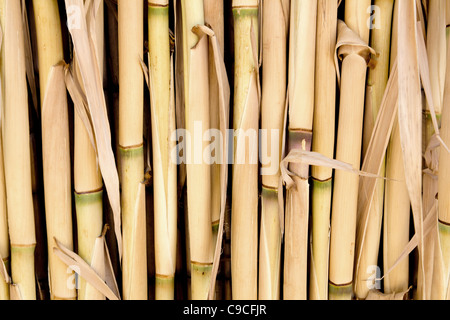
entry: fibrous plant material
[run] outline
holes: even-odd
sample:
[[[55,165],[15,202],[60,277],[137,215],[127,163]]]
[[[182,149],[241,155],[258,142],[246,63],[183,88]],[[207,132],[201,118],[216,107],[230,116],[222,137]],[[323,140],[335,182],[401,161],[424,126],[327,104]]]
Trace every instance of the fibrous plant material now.
[[[219,42],[221,54],[222,58],[224,56],[225,42],[224,6],[223,1],[209,0],[204,0],[204,7],[205,23],[210,26]],[[210,127],[216,130],[220,130],[219,87],[215,65],[213,49],[210,44],[209,51],[209,75],[210,119]],[[221,203],[220,169],[220,163],[215,162],[211,166],[211,208],[213,236],[212,239],[213,243],[213,247],[215,247],[219,230],[220,211]],[[215,153],[214,156],[218,159],[220,159],[222,155],[222,150],[215,149]]]
[[[234,87],[233,126],[235,131],[234,138],[234,157],[232,173],[231,237],[231,257],[232,299],[237,300],[256,300],[258,296],[258,259],[258,147],[259,112],[258,63],[258,50],[259,28],[258,24],[259,0],[233,0],[232,6],[234,21],[234,44],[235,54]]]
[[[379,0],[374,2],[374,6],[378,9],[376,20],[377,25],[371,30],[371,47],[377,52],[375,66],[369,69],[366,92],[366,97],[363,139],[363,157],[365,157],[378,115],[389,77],[391,36],[391,31],[394,1],[390,0]],[[368,218],[365,240],[363,244],[357,241],[356,245],[357,251],[362,253],[355,271],[355,294],[358,299],[365,299],[371,289],[375,289],[379,283],[374,280],[374,266],[378,266],[378,261],[384,202],[384,189],[385,187],[383,179],[376,182],[376,189],[371,200],[370,210]],[[379,176],[384,177],[385,173],[385,163],[383,159],[383,164],[380,169]],[[361,220],[357,218],[357,223],[361,223]]]
[[[3,0],[1,6],[4,10],[3,30],[4,34],[4,81],[4,108],[2,116],[2,124],[4,163],[7,201],[7,209],[11,256],[11,274],[12,280],[19,292],[19,298],[27,300],[36,300],[36,294],[34,256],[36,242],[31,177],[29,130],[28,103],[24,46],[24,35],[21,11],[21,2],[13,0]]]
[[[45,1],[35,0],[33,4],[35,15],[37,40],[38,44],[40,79],[41,101],[42,133],[43,168],[48,253],[49,251],[49,278],[51,299],[58,300],[67,300],[76,299],[77,294],[74,286],[68,286],[68,281],[74,274],[54,253],[55,239],[59,241],[72,250],[73,246],[72,221],[72,196],[70,147],[68,107],[65,83],[56,85],[50,77],[56,77],[61,80],[62,67],[53,68],[64,59],[59,10],[57,1]]]
[[[316,23],[318,6],[317,1],[301,0],[291,3],[290,24],[288,77],[289,95],[289,122],[287,142],[288,153],[296,150],[311,151],[314,109],[315,89],[315,81]],[[308,263],[309,189],[309,165],[290,163],[289,170],[293,173],[294,187],[288,189],[286,193],[285,242],[283,297],[287,300],[306,300],[308,291],[307,278]]]
[[[384,291],[388,294],[396,292],[402,292],[408,289],[409,281],[409,263],[408,259],[404,259],[398,266],[388,274],[387,273],[394,264],[409,241],[410,211],[410,206],[409,195],[406,187],[403,161],[398,124],[398,119],[395,120],[386,156],[386,178],[384,208],[383,245],[383,269],[386,275],[384,279]],[[398,2],[395,2],[393,15],[391,45],[391,71],[394,62],[397,58],[398,12]],[[402,229],[397,227],[402,225]]]
[[[336,71],[334,62],[337,32],[338,8],[338,1],[318,0],[317,31],[316,49],[315,94],[313,133],[312,151],[322,154],[332,159],[334,156],[335,134],[336,99]],[[312,188],[311,227],[311,258],[309,284],[309,300],[328,300],[329,237],[332,191],[332,169],[321,167],[312,167],[311,171],[313,184]]]
[[[261,214],[259,272],[259,300],[280,300],[281,252],[281,246],[282,238],[278,208],[278,185],[280,177],[279,165],[281,158],[286,98],[287,70],[287,42],[289,26],[289,13],[290,1],[269,0],[264,2],[263,13],[262,39],[263,43],[262,58],[264,62],[264,68],[262,74],[261,127],[265,138],[261,143],[261,154],[267,157],[270,162],[262,164],[262,175]]]
[[[450,186],[450,154],[441,146],[439,161],[438,186],[438,243],[436,244],[438,249],[435,254],[435,268],[441,268],[442,274],[438,282],[433,280],[433,288],[436,288],[437,294],[434,298],[437,299],[448,300],[450,296],[449,287],[450,267],[449,263],[450,251],[450,204],[449,197],[445,195],[448,194]],[[440,134],[444,142],[448,145],[450,138],[450,106],[449,102],[450,94],[450,50],[447,48],[446,61],[447,59],[443,104],[441,128]],[[450,43],[447,27],[447,47]],[[447,5],[447,10],[450,9]],[[447,11],[447,18],[449,13]]]
[[[98,164],[96,151],[92,144],[87,130],[82,120],[77,112],[74,112],[74,195],[77,221],[78,243],[78,253],[90,266],[92,263],[94,245],[97,238],[101,235],[103,228],[103,183],[101,173]],[[78,300],[103,300],[104,296],[81,277],[79,286],[78,295]],[[103,70],[104,57],[103,56],[103,44],[104,40],[103,33],[103,29],[100,27],[96,29],[96,46],[98,63],[100,70]],[[91,7],[90,10],[94,10],[92,17],[95,19],[97,26],[103,26],[103,1],[100,1],[97,8]],[[77,79],[81,82],[82,78],[79,72],[76,54],[75,57],[74,66]]]
[[[433,137],[436,133],[433,118],[435,115],[438,128],[440,127],[443,105],[444,91],[446,72],[446,53],[447,49],[446,38],[446,1],[438,0],[433,0],[428,3],[427,31],[426,36],[426,50],[429,72],[430,89],[429,96],[423,106],[423,136],[422,138],[423,150],[424,155],[433,143]],[[437,288],[432,291],[432,282],[439,269],[434,270],[435,252],[440,251],[437,247],[438,236],[436,231],[424,236],[424,245],[425,249],[424,264],[425,273],[423,278],[419,272],[418,277],[418,292],[420,292],[424,282],[426,284],[425,299],[442,297],[443,292]],[[438,191],[437,166],[433,167],[433,163],[425,163],[425,168],[423,176],[423,210],[425,219],[436,200],[436,195]]]
[[[370,1],[348,1],[345,7],[345,14],[349,24],[339,21],[338,28],[338,54],[342,62],[340,77],[340,86],[341,92],[337,134],[336,159],[349,164],[353,167],[359,169],[361,162],[362,136],[365,93],[366,73],[371,51],[367,45],[368,38],[365,31],[367,27],[365,15],[359,12],[362,5],[366,10],[370,5]],[[351,299],[353,295],[353,272],[354,260],[358,196],[359,176],[348,172],[336,171],[335,176],[333,194],[331,226],[329,292],[329,299]]]
[[[120,160],[119,165],[120,171],[123,232],[123,260],[122,264],[123,276],[123,299],[128,300],[147,300],[147,266],[145,233],[139,234],[145,224],[140,225],[145,219],[144,205],[145,197],[139,198],[139,187],[144,178],[143,114],[144,108],[144,79],[139,60],[143,60],[144,14],[144,5],[143,0],[133,1],[118,1],[119,39],[119,155]]]
[[[187,199],[190,265],[191,279],[191,300],[202,300],[207,299],[209,290],[213,260],[214,247],[212,242],[211,203],[211,166],[209,160],[211,156],[208,152],[208,134],[210,126],[209,70],[208,58],[209,56],[207,36],[195,33],[195,26],[203,26],[205,22],[203,1],[191,1],[181,0],[182,11],[184,83],[185,122],[186,132],[192,139],[192,144],[186,143],[185,154],[186,158]]]
[[[151,104],[151,109],[153,144],[153,177],[154,199],[155,243],[155,296],[157,300],[173,300],[175,296],[175,275],[177,259],[177,181],[177,170],[176,165],[170,158],[172,150],[175,146],[171,139],[171,135],[175,129],[175,114],[173,94],[173,86],[171,50],[169,39],[169,0],[156,1],[148,0],[149,70]]]
[[[3,114],[4,106],[4,50],[3,41],[4,19],[4,1],[0,1],[0,34],[1,32],[0,41],[0,80],[1,85],[0,92],[0,255],[2,260],[0,264],[4,264],[7,271],[9,271],[10,251],[10,244],[8,232],[7,210],[6,197],[6,190],[3,155],[3,141],[2,137],[3,131],[2,124],[4,113]],[[6,279],[0,275],[0,300],[9,300],[9,285]]]

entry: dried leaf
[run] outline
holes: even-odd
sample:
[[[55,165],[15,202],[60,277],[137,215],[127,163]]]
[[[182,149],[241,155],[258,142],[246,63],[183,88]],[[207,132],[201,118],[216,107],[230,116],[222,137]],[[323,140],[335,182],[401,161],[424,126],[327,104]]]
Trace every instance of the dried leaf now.
[[[403,300],[407,300],[408,294],[411,288],[404,292],[388,294],[384,294],[379,291],[375,290],[370,290],[368,295],[366,299],[365,298],[366,301],[385,300],[395,300],[399,301]]]
[[[417,7],[409,0],[399,0],[399,6],[398,55],[403,58],[398,60],[398,73],[399,93],[398,114],[401,142],[403,153],[405,171],[406,183],[411,202],[415,231],[419,238],[419,242],[418,246],[421,269],[420,271],[424,277],[424,248],[422,192],[422,101],[419,66],[418,49],[419,51],[418,38],[416,19],[417,13]],[[423,294],[426,292],[424,283]]]
[[[98,274],[79,256],[64,246],[56,239],[54,239],[56,245],[57,246],[53,248],[53,252],[68,266],[72,267],[79,270],[79,276],[81,277],[103,294],[110,300],[121,300],[112,289],[106,284],[104,280],[100,278]]]
[[[82,0],[65,0],[66,7],[68,14],[68,27],[73,40],[74,48],[76,54],[79,58],[79,67],[86,93],[87,100],[94,131],[100,168],[111,206],[113,212],[115,233],[118,244],[119,256],[121,261],[122,255],[121,212],[120,200],[119,179],[114,154],[112,148],[110,128],[103,89],[102,80],[95,52],[95,47],[88,31],[86,19],[82,13],[85,12]]]

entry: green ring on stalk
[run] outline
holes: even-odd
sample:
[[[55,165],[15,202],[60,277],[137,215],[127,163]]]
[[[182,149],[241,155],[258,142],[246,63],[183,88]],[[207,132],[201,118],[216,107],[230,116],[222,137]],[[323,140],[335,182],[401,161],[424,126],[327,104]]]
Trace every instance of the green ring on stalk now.
[[[257,16],[259,13],[259,11],[257,7],[248,7],[242,8],[244,7],[240,7],[238,8],[234,8],[232,9],[233,13],[233,16],[236,18],[248,16]]]
[[[329,296],[336,296],[334,297],[343,296],[349,296],[347,295],[353,296],[353,284],[337,285],[330,282],[329,283]]]
[[[153,15],[163,15],[163,16],[167,15],[167,12],[169,9],[168,5],[164,6],[161,5],[151,4],[149,1],[148,5],[148,9],[152,14]]]
[[[160,276],[156,275],[155,278],[156,285],[157,284],[170,284],[174,283],[174,276],[169,277],[165,276]]]
[[[450,236],[450,225],[446,223],[439,220],[438,226],[439,228],[439,232],[442,234],[449,234]]]
[[[261,195],[264,197],[270,198],[274,198],[278,199],[278,190],[273,188],[269,187],[263,185],[262,188]]]
[[[328,189],[332,187],[333,179],[331,178],[327,179],[329,180],[324,180],[324,181],[316,179],[317,178],[312,178],[312,180],[313,188],[324,189]]]
[[[211,272],[212,268],[212,264],[202,264],[194,262],[191,262],[192,270],[197,271],[203,273]]]
[[[217,233],[219,229],[220,223],[220,221],[215,221],[214,223],[213,221],[212,227],[212,231]]]
[[[103,189],[100,189],[102,190],[91,192],[83,193],[79,193],[75,192],[75,197],[76,205],[87,205],[98,202],[103,196]]]
[[[125,158],[129,158],[128,159],[139,156],[143,155],[144,151],[144,146],[142,145],[138,146],[130,147],[125,148],[121,146],[119,148],[120,155]]]

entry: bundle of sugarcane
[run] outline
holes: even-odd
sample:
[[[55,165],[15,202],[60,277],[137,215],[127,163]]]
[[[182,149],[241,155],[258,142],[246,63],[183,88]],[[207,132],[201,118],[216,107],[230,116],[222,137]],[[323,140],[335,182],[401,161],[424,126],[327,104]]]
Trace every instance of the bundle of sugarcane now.
[[[288,85],[289,89],[289,124],[287,142],[288,153],[295,150],[311,151],[314,109],[315,85],[316,20],[318,7],[317,1],[301,0],[291,3],[291,13],[290,24]],[[287,190],[286,199],[284,277],[283,288],[284,300],[306,300],[308,291],[307,281],[309,222],[309,166],[301,164],[289,164],[289,170],[295,175],[293,178],[295,186]]]
[[[259,278],[259,299],[266,300],[276,300],[280,298],[281,255],[281,248],[282,236],[279,215],[278,200],[279,164],[281,159],[284,119],[286,99],[287,51],[287,38],[289,26],[289,13],[290,1],[265,1],[263,8],[263,25],[262,29],[263,45],[262,59],[264,63],[262,75],[261,127],[264,138],[261,142],[261,154],[271,160],[271,162],[262,164],[261,222],[260,233]]]
[[[312,150],[330,158],[334,158],[335,134],[336,98],[336,72],[334,62],[337,31],[338,1],[318,0],[317,31],[316,51],[315,96]],[[311,197],[312,202],[311,213],[312,218],[311,225],[311,257],[309,299],[314,300],[328,300],[329,237],[332,191],[332,170],[324,167],[311,167],[313,185]]]
[[[123,234],[123,260],[122,264],[123,278],[123,296],[125,300],[146,300],[148,296],[146,243],[145,232],[145,193],[141,191],[144,178],[144,155],[143,132],[144,97],[144,79],[140,63],[143,58],[144,26],[144,4],[142,0],[134,1],[118,1],[119,41],[119,111],[119,167],[121,186],[121,195]]]

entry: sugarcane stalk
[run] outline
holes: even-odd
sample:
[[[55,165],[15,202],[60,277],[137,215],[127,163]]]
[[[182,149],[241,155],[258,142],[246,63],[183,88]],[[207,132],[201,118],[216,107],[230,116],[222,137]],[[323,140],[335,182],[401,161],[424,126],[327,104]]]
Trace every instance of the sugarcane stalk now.
[[[268,157],[271,162],[262,165],[262,170],[267,170],[268,174],[262,173],[261,216],[260,239],[259,277],[259,300],[280,300],[281,252],[281,234],[278,203],[278,184],[280,175],[279,164],[281,159],[284,119],[284,112],[286,101],[287,49],[287,40],[289,21],[289,1],[272,1],[264,2],[262,34],[263,32],[263,57],[264,65],[262,83],[261,120],[261,128],[266,139],[261,142],[261,154]]]
[[[2,263],[4,263],[8,271],[9,269],[9,261],[10,249],[8,232],[7,213],[5,182],[4,170],[3,155],[3,146],[2,135],[0,132],[0,255],[3,259]],[[0,300],[9,300],[9,285],[6,280],[0,275]]]
[[[13,283],[17,284],[22,299],[29,300],[36,300],[36,294],[34,256],[36,242],[31,180],[31,165],[29,135],[28,99],[25,62],[23,28],[20,2],[11,0],[5,0],[4,5],[5,10],[4,29],[4,46],[5,54],[4,64],[5,94],[4,114],[2,118],[4,163],[6,188],[8,217],[11,257],[11,275]]]
[[[371,33],[371,46],[377,53],[376,66],[370,69],[368,74],[363,135],[363,156],[365,157],[372,135],[389,77],[391,34],[391,30],[394,1],[390,0],[378,0],[373,3],[379,10],[378,28],[374,28]],[[368,219],[365,240],[363,244],[357,241],[356,246],[361,254],[357,268],[355,271],[355,294],[358,299],[365,299],[371,289],[378,287],[373,278],[373,266],[378,266],[378,259],[380,242],[384,202],[384,190],[385,186],[383,180],[377,180]],[[384,159],[378,176],[385,176],[385,161]],[[361,220],[357,219],[357,224],[362,223]]]
[[[48,253],[49,257],[49,263],[50,291],[52,300],[71,300],[77,297],[75,288],[68,286],[68,281],[73,274],[65,263],[60,260],[53,252],[55,245],[55,238],[62,243],[69,249],[73,249],[72,226],[72,215],[70,153],[69,145],[68,112],[67,98],[64,94],[59,106],[61,109],[57,114],[53,114],[51,106],[44,106],[46,101],[50,74],[52,67],[64,59],[63,47],[58,5],[57,1],[46,1],[34,0],[33,4],[35,15],[37,39],[38,43],[41,99],[42,131],[43,169]]]
[[[336,102],[336,72],[334,62],[337,32],[338,1],[318,0],[317,31],[316,49],[315,98],[312,151],[322,154],[330,158],[334,158]],[[312,183],[312,206],[311,210],[312,218],[311,247],[310,289],[309,298],[313,300],[328,300],[328,294],[329,240],[332,188],[332,178],[333,172],[330,168],[318,167],[311,167]]]
[[[1,116],[0,123],[0,254],[7,269],[9,273],[10,249],[10,242],[8,232],[8,228],[6,196],[6,191],[3,155],[3,141],[2,137],[3,133],[3,124],[2,124],[4,113],[3,115],[4,107],[4,66],[4,48],[3,41],[1,41],[0,48],[0,76],[1,82],[0,118]],[[0,276],[0,300],[10,300],[9,289],[9,285],[6,279]],[[4,30],[4,1],[0,1],[0,27],[3,34]]]
[[[446,1],[433,0],[428,3],[428,21],[426,37],[429,72],[429,76],[431,87],[431,96],[438,126],[440,128],[445,83],[446,61]],[[437,233],[433,232],[428,235],[424,236],[424,266],[425,274],[418,273],[417,283],[418,293],[422,292],[424,286],[427,290],[424,293],[425,299],[429,299],[432,295],[442,297],[443,293],[438,288],[432,289],[432,283],[435,272],[433,264],[435,260],[434,254],[437,249]],[[423,174],[423,201],[424,219],[434,204],[438,188],[438,184],[434,170],[429,170]],[[423,114],[423,150],[426,151],[431,141],[432,136],[436,133],[434,127],[431,112],[431,107],[428,102],[423,104],[424,109]],[[421,270],[421,261],[419,261],[418,269]]]
[[[410,206],[409,195],[406,186],[402,152],[400,140],[400,134],[397,120],[394,125],[386,155],[386,178],[384,208],[383,245],[383,268],[386,274],[396,261],[409,241],[410,219]],[[398,266],[385,276],[384,281],[384,289],[385,293],[403,292],[408,289],[409,281],[409,263],[408,259],[404,259]],[[398,3],[395,1],[392,27],[391,48],[391,70],[397,55]]]
[[[353,272],[356,229],[359,176],[354,174],[338,170],[335,174],[332,208],[331,229],[330,252],[329,299],[342,299],[347,300],[353,298]],[[341,76],[341,91],[338,129],[337,134],[336,159],[349,164],[358,169],[360,168],[361,162],[364,104],[367,67],[370,56],[369,49],[364,50],[351,45],[344,45],[339,48],[339,55],[342,59]],[[338,35],[342,35],[346,27],[348,32],[353,32],[354,40],[361,45],[367,45],[368,38],[362,23],[366,23],[365,15],[358,13],[361,6],[367,9],[370,5],[371,1],[348,1],[345,7],[345,15],[349,23],[348,27],[340,20],[338,28]]]
[[[203,1],[191,1],[181,0],[183,32],[184,92],[185,96],[185,119],[186,133],[193,138],[193,143],[187,147],[187,161],[186,165],[188,221],[189,233],[191,285],[191,300],[206,300],[208,296],[213,260],[213,256],[211,212],[211,165],[203,158],[203,152],[208,146],[204,140],[199,141],[201,137],[206,138],[210,125],[209,86],[208,49],[208,40],[204,37],[199,38],[193,30],[195,26],[205,24]]]
[[[222,57],[224,55],[224,50],[225,46],[224,39],[225,35],[224,12],[224,5],[222,1],[208,0],[204,0],[204,9],[205,21],[211,28],[214,32],[219,42]],[[215,247],[217,239],[219,226],[221,197],[220,176],[220,164],[214,162],[211,166],[211,204],[212,224],[213,234],[212,239],[213,243],[213,247]],[[209,70],[210,74],[209,78],[210,102],[210,127],[213,129],[220,130],[219,113],[219,85],[218,85],[216,69],[214,63],[214,55],[212,46],[210,43],[209,50]],[[221,157],[221,150],[215,149],[215,155],[219,160]]]
[[[438,246],[439,250],[434,258],[436,260],[435,264],[439,263],[442,270],[442,276],[437,283],[433,278],[433,286],[440,295],[432,297],[436,299],[448,300],[450,296],[449,293],[449,284],[450,266],[449,262],[450,254],[450,203],[448,198],[444,195],[449,192],[450,187],[449,183],[450,169],[450,154],[441,146],[439,157],[438,188]],[[449,48],[450,42],[449,27],[447,27],[447,36],[446,71],[444,91],[444,96],[442,108],[442,119],[440,135],[443,140],[447,145],[450,138],[450,107],[448,102],[450,91],[450,52]],[[449,6],[447,3],[447,21],[449,21]]]
[[[258,22],[259,2],[255,0],[240,1],[235,0],[231,3],[234,20],[234,45],[235,51],[233,125],[235,131],[234,138],[234,158],[232,170],[231,242],[231,265],[232,299],[237,300],[256,300],[258,296],[257,273],[258,267],[257,263],[258,249],[258,163],[255,158],[258,153],[259,103],[256,86],[256,71],[258,67],[257,52],[259,35]],[[244,140],[249,133],[248,143]]]
[[[74,114],[74,182],[75,194],[74,193],[77,222],[78,242],[78,253],[90,266],[92,263],[94,245],[97,238],[101,235],[103,228],[103,183],[101,173],[97,161],[96,151],[93,147],[86,129],[79,115],[76,111]],[[96,31],[95,35],[98,65],[103,75],[104,56],[103,15],[103,1],[101,1],[97,12],[94,12],[94,16],[96,25]],[[78,300],[102,300],[106,297],[81,278],[79,283]],[[75,60],[75,66],[78,79],[82,79]]]
[[[446,53],[447,49],[446,44],[446,0],[430,0],[428,6],[428,17],[427,34],[426,39],[427,45],[428,63],[429,67],[432,99],[439,127],[440,126],[445,82],[446,60]],[[423,141],[425,150],[431,138],[435,133],[435,132],[430,111],[430,107],[428,103],[426,103],[424,113],[424,137]]]
[[[170,143],[170,136],[175,128],[175,117],[174,110],[171,106],[171,95],[173,91],[171,76],[171,50],[169,40],[169,0],[158,1],[148,0],[149,56],[152,118],[153,146],[153,168],[155,239],[155,259],[156,264],[155,275],[155,296],[157,300],[173,300],[175,292],[175,276],[177,256],[176,248],[177,242],[177,181],[176,166],[170,159],[170,152],[173,147]]]
[[[291,2],[289,66],[289,122],[287,148],[288,152],[297,149],[305,151],[311,151],[315,93],[315,78],[316,26],[318,5],[316,1],[301,1]],[[290,164],[289,169],[294,175],[295,187],[286,191],[285,246],[283,296],[285,300],[307,300],[307,281],[308,252],[309,196],[309,165]]]
[[[121,190],[123,233],[123,260],[122,264],[123,276],[123,299],[128,300],[146,300],[148,295],[146,245],[146,234],[138,234],[135,228],[141,219],[145,219],[145,212],[141,212],[146,205],[137,206],[138,201],[145,201],[145,199],[138,199],[140,183],[144,180],[144,148],[143,141],[144,81],[139,59],[143,60],[144,22],[144,5],[143,0],[136,1],[118,1],[119,42],[119,147]]]

